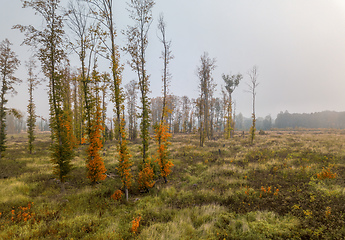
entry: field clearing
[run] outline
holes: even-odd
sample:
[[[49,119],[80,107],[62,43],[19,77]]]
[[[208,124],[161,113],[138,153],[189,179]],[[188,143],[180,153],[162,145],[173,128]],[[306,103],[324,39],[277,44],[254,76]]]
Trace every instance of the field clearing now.
[[[59,182],[52,173],[49,148],[50,140],[48,133],[38,135],[33,156],[28,154],[26,148],[26,134],[9,135],[5,156],[0,162],[0,239],[345,239],[345,148],[345,130],[317,130],[269,131],[264,135],[257,135],[253,146],[249,141],[249,136],[242,138],[239,134],[227,141],[221,137],[206,141],[204,147],[199,147],[199,135],[175,134],[170,144],[171,156],[174,166],[166,184],[159,178],[149,193],[140,193],[135,182],[129,193],[130,198],[128,203],[123,199],[115,202],[110,196],[122,186],[116,171],[117,161],[115,142],[107,142],[102,151],[108,177],[102,182],[92,186],[86,177],[85,156],[86,146],[81,146],[75,151],[76,155],[73,161],[74,168],[67,179],[66,194],[61,194]],[[132,170],[137,180],[138,165],[141,160],[139,152],[140,141],[129,143],[133,164]],[[133,221],[140,218],[137,231],[133,231]],[[156,146],[151,140],[150,151],[153,156]]]

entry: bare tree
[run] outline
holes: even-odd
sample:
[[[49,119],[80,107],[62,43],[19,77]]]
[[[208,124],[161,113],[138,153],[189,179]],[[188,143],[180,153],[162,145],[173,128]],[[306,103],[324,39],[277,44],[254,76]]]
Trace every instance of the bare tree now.
[[[191,108],[189,116],[189,121],[188,128],[189,132],[193,132],[194,134],[195,130],[195,118],[197,118],[198,117],[197,110],[196,100],[194,99],[192,99],[190,100]]]
[[[84,112],[83,103],[84,101],[81,82],[80,77],[77,72],[73,72],[71,82],[72,88],[72,92],[73,112],[73,131],[78,143],[82,142],[83,133],[82,135],[83,129],[83,120]]]
[[[220,132],[222,128],[223,110],[222,112],[223,107],[223,103],[221,99],[219,98],[215,98],[214,109],[215,126],[215,130],[216,132]]]
[[[69,0],[68,9],[67,15],[68,19],[66,22],[75,37],[74,41],[70,43],[70,45],[79,58],[81,66],[80,73],[81,74],[80,79],[82,86],[84,108],[86,112],[85,116],[87,123],[87,133],[90,140],[91,128],[91,117],[92,101],[90,81],[90,73],[91,69],[93,52],[96,51],[97,46],[96,33],[97,32],[92,29],[96,29],[95,25],[90,23],[88,16],[88,10],[85,4],[81,1],[73,1]]]
[[[177,104],[176,103],[176,96],[169,94],[171,95],[167,95],[167,107],[169,110],[167,118],[168,123],[169,127],[169,133],[173,132],[173,128],[172,126],[174,118],[174,112],[177,110],[175,109]]]
[[[102,116],[103,134],[103,141],[105,141],[109,139],[109,137],[107,133],[107,127],[105,121],[106,123],[107,101],[108,90],[111,84],[111,81],[110,74],[106,72],[105,72],[101,74],[101,85],[100,87],[102,95],[101,97],[102,99]]]
[[[162,115],[163,103],[163,98],[160,96],[152,98],[151,99],[151,125],[155,127],[156,126],[160,124]]]
[[[190,100],[187,96],[183,96],[181,100],[182,100],[182,130],[184,133],[188,132],[188,126],[189,116],[191,108],[191,102]]]
[[[257,66],[253,66],[253,67],[248,73],[248,74],[250,78],[250,83],[247,83],[249,89],[248,91],[251,95],[252,93],[252,105],[253,109],[252,110],[252,125],[250,129],[251,141],[251,143],[253,143],[255,136],[255,132],[256,130],[255,125],[256,121],[255,112],[255,105],[256,89],[259,84],[257,80],[258,77],[258,73]]]
[[[215,86],[212,76],[212,72],[216,66],[215,64],[216,60],[210,58],[206,52],[200,58],[201,65],[197,69],[197,75],[200,81],[199,86],[200,91],[199,108],[199,112],[200,118],[199,122],[200,140],[200,144],[202,147],[206,136],[210,139],[210,104]]]
[[[169,72],[168,65],[170,62],[174,57],[172,54],[170,49],[171,45],[171,41],[167,41],[166,36],[166,24],[164,21],[164,17],[162,13],[161,12],[159,19],[158,29],[161,35],[161,37],[159,37],[159,39],[163,45],[163,49],[161,58],[163,59],[163,73],[162,77],[163,85],[163,106],[162,111],[161,122],[163,123],[167,113],[166,105],[167,91],[167,90],[171,76]]]
[[[233,103],[232,98],[232,94],[236,88],[239,84],[243,77],[241,74],[233,75],[227,75],[223,74],[222,77],[225,83],[225,88],[227,92],[227,97],[224,98],[225,102],[226,110],[226,118],[227,120],[225,132],[225,137],[228,138],[233,137],[234,127],[235,122],[233,116],[232,117],[233,110],[233,106],[232,108]]]
[[[137,113],[136,108],[137,94],[138,86],[136,81],[134,80],[133,80],[129,83],[125,85],[126,91],[127,100],[128,120],[129,139],[134,140],[136,139],[137,135],[137,116],[136,118]]]
[[[174,96],[174,111],[172,112],[173,116],[173,133],[179,133],[182,125],[181,122],[182,124],[182,99],[180,97],[176,96]]]

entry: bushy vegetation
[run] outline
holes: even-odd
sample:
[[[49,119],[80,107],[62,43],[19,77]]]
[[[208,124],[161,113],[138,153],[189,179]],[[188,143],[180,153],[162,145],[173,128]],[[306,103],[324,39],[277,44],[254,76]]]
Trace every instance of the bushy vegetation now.
[[[121,177],[116,168],[118,164],[118,150],[113,142],[106,142],[102,150],[105,166],[108,170],[106,179],[93,186],[86,177],[87,171],[85,165],[86,145],[78,147],[72,163],[74,167],[66,179],[66,194],[61,194],[59,180],[53,173],[50,158],[49,146],[51,140],[48,134],[38,134],[35,144],[35,152],[31,155],[27,153],[27,134],[9,135],[7,152],[0,164],[0,239],[178,239],[343,239],[345,235],[345,208],[343,201],[345,194],[345,172],[343,143],[345,139],[345,131],[273,131],[257,136],[253,146],[248,135],[244,139],[239,135],[235,134],[234,138],[205,141],[204,147],[199,147],[199,135],[173,135],[170,147],[170,156],[174,164],[167,184],[161,177],[158,163],[152,162],[155,173],[155,185],[147,192],[140,191],[137,181],[139,171],[138,167],[142,160],[139,143],[127,143],[133,155],[132,160],[133,183],[130,189],[130,197],[128,203],[120,190],[122,186]],[[152,148],[151,156],[155,154],[155,148]]]

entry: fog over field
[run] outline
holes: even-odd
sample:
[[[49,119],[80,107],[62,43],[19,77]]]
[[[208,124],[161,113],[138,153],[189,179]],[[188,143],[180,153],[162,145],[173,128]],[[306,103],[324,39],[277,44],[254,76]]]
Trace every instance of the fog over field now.
[[[162,47],[158,39],[157,22],[159,14],[163,11],[167,25],[167,35],[172,41],[172,52],[175,57],[170,66],[172,76],[170,93],[180,96],[186,95],[190,98],[198,97],[198,79],[196,75],[196,69],[204,52],[208,52],[210,57],[217,60],[213,77],[217,85],[216,96],[221,96],[222,73],[243,74],[244,78],[234,93],[236,104],[236,113],[240,113],[249,118],[251,113],[251,95],[245,92],[249,78],[247,73],[254,65],[258,66],[260,84],[257,90],[257,116],[264,116],[271,114],[274,119],[280,111],[299,112],[313,112],[326,110],[343,111],[345,100],[345,2],[341,0],[291,0],[287,1],[265,0],[243,0],[239,1],[229,0],[180,0],[170,1],[162,0],[157,2],[153,9],[154,20],[149,33],[149,46],[147,50],[148,63],[147,68],[150,77],[152,97],[161,95],[162,81],[161,83],[162,61],[160,57]],[[31,9],[21,9],[21,1],[2,0],[0,11],[0,41],[8,38],[13,44],[13,48],[22,63],[16,75],[24,81],[21,85],[15,87],[18,93],[16,96],[9,98],[8,106],[20,109],[25,112],[28,98],[25,63],[31,55],[30,48],[20,45],[25,36],[17,30],[10,30],[16,24],[39,26],[42,21]],[[115,19],[118,32],[117,42],[122,48],[127,41],[121,32],[132,23],[126,9],[126,1],[113,1],[116,6]],[[47,81],[35,93],[35,101],[38,115],[48,117]],[[130,57],[121,51],[121,60],[125,68],[123,81],[124,85],[137,77],[126,63]],[[99,65],[102,71],[109,70],[108,62],[99,60]],[[71,66],[76,68],[79,64],[76,56],[70,55]],[[72,36],[66,26],[67,36]],[[65,7],[68,1],[61,1]]]

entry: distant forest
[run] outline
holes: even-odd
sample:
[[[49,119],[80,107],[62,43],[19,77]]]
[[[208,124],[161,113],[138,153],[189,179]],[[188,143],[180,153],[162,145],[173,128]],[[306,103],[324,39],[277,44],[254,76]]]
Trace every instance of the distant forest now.
[[[283,112],[281,111],[275,120],[269,115],[265,117],[258,117],[256,121],[257,130],[270,130],[275,128],[279,129],[298,128],[322,128],[345,129],[345,112],[326,111],[313,113],[290,113],[287,111]],[[6,117],[7,127],[7,132],[11,134],[18,133],[22,131],[26,131],[26,122],[24,118],[17,119],[11,115]],[[186,132],[184,129],[184,124],[191,126],[191,117],[188,122],[181,121],[182,117],[182,112],[178,111],[175,117],[173,113],[168,115],[171,123],[170,131],[175,133]],[[250,129],[253,119],[244,117],[240,112],[235,118],[236,130],[247,131]],[[50,131],[49,124],[47,120],[39,118],[36,124],[38,131]],[[217,129],[219,130],[223,128],[222,124],[219,120]],[[153,103],[155,103],[155,97]]]
[[[277,116],[274,126],[276,128],[298,128],[296,127],[305,128],[328,128],[341,129],[345,129],[345,112],[326,111],[307,114],[306,113],[300,114],[295,113],[291,114],[286,111],[284,113],[280,112]]]
[[[275,120],[272,120],[270,116],[266,116],[265,118],[259,117],[256,121],[256,125],[258,130],[269,130],[273,128],[283,129],[292,128],[326,128],[341,129],[345,129],[345,112],[326,111],[313,113],[290,113],[287,111],[283,112],[280,112]],[[251,118],[245,118],[240,114],[236,116],[236,126],[237,130],[248,130],[251,125]]]
[[[274,128],[282,129],[293,128],[326,128],[341,129],[345,129],[345,112],[325,111],[321,112],[309,113],[290,113],[287,111],[278,113],[276,120],[275,118],[274,122],[269,115],[264,118],[257,118],[256,124],[258,130],[268,130]],[[251,125],[251,118],[245,118],[240,114],[236,116],[236,125],[238,130],[248,130]]]

